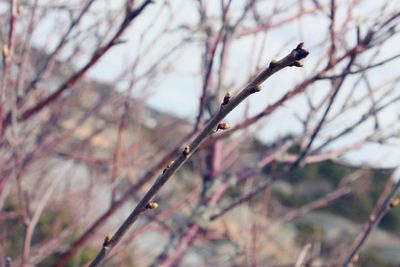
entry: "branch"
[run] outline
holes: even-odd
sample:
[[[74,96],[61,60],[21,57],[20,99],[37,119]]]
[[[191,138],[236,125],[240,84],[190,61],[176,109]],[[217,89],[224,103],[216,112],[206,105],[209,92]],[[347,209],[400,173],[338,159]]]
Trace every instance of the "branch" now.
[[[366,241],[369,236],[374,228],[377,227],[380,222],[387,213],[392,209],[399,204],[400,200],[395,198],[400,187],[400,180],[398,180],[393,186],[391,190],[387,195],[383,202],[381,203],[378,202],[377,204],[365,225],[364,229],[357,238],[354,242],[351,249],[346,255],[342,265],[340,266],[346,267],[358,259],[358,253],[361,248]],[[388,179],[392,179],[394,175],[393,175]]]
[[[157,179],[129,216],[123,223],[111,239],[106,239],[100,252],[89,266],[91,267],[98,266],[105,258],[110,251],[116,246],[123,236],[134,223],[140,214],[147,210],[153,198],[169,179],[193,154],[204,140],[217,129],[217,127],[221,120],[249,96],[261,90],[261,84],[272,75],[286,67],[293,66],[300,67],[302,66],[299,61],[305,58],[310,53],[304,49],[302,42],[285,57],[278,61],[272,61],[267,68],[263,71],[251,82],[235,97],[231,98],[227,104],[221,105],[220,109],[191,143],[184,148],[182,152],[169,167],[167,167],[161,175]]]
[[[330,98],[327,106],[324,112],[322,117],[318,123],[310,137],[310,138],[305,149],[301,151],[296,161],[292,164],[291,169],[295,169],[303,160],[306,156],[311,148],[311,147],[319,133],[329,113],[339,91],[342,87],[343,84],[346,77],[347,76],[343,76],[340,80],[336,80],[333,84],[333,92]],[[348,70],[350,69],[357,55],[357,53],[353,53],[345,69]]]
[[[116,181],[118,177],[121,158],[121,154],[123,139],[124,132],[126,129],[127,120],[129,108],[127,101],[126,103],[125,101],[123,113],[120,119],[117,136],[117,141],[114,152],[113,159],[111,178],[111,207],[115,201],[116,191]]]
[[[347,75],[352,75],[356,74],[361,73],[374,68],[379,67],[400,57],[400,54],[397,54],[393,56],[374,64],[369,65],[369,66],[359,68],[359,69],[353,71],[349,70],[350,71],[343,72],[340,74],[328,76],[321,76],[316,79],[319,80],[332,80],[337,79],[343,77]]]
[[[108,43],[100,47],[96,50],[91,58],[85,65],[62,84],[58,88],[57,90],[34,105],[23,112],[17,119],[19,121],[24,121],[28,119],[59,98],[63,92],[70,88],[79,80],[83,77],[84,74],[100,60],[106,53],[109,49],[118,43],[120,37],[125,31],[134,19],[145,9],[147,5],[153,2],[152,0],[146,0],[141,6],[131,12],[127,13],[123,21],[120,25],[117,31]],[[10,125],[11,121],[11,115],[12,114],[8,113],[3,120],[3,131]]]

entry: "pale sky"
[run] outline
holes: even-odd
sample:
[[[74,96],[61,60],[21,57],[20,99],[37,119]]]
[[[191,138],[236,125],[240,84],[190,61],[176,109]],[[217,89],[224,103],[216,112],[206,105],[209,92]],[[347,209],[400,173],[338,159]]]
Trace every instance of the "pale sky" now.
[[[326,39],[329,22],[327,18],[320,14],[303,17],[300,24],[298,22],[274,29],[269,33],[266,39],[260,34],[255,41],[251,38],[243,38],[234,42],[230,51],[226,80],[238,84],[243,84],[248,79],[249,71],[254,71],[253,53],[255,49],[260,49],[264,46],[261,63],[267,65],[270,60],[283,56],[303,40],[311,55],[304,62],[304,68],[289,68],[275,75],[263,85],[263,90],[255,97],[251,98],[228,116],[227,121],[232,124],[242,120],[245,111],[250,115],[258,113],[268,104],[273,102],[314,71],[316,61],[327,52],[318,45]],[[179,15],[171,18],[165,13],[157,13],[163,2],[159,0],[145,10],[124,35],[126,43],[113,48],[88,74],[95,79],[105,82],[113,81],[135,55],[156,40],[146,60],[149,65],[158,60],[160,54],[178,43],[182,35],[179,31],[158,41],[157,35],[168,21],[171,28],[184,22],[189,25],[195,25],[198,19],[196,7],[192,1],[183,0],[169,1],[173,10],[177,10]],[[148,91],[148,105],[158,110],[167,112],[194,122],[198,108],[199,97],[201,93],[201,78],[199,74],[201,50],[199,46],[193,43],[179,48],[172,69]],[[304,96],[297,96],[267,119],[264,129],[260,134],[261,139],[271,141],[288,133],[296,133],[302,130],[301,125],[294,114],[304,117],[308,110]],[[358,164],[368,164],[389,167],[400,165],[400,141],[396,145],[384,146],[372,143],[361,150],[347,154],[347,158]],[[67,18],[56,14],[49,14],[34,33],[34,45],[51,51],[58,40],[61,30],[54,31],[54,26],[61,24]],[[368,72],[372,85],[378,84],[399,74],[399,59]],[[364,30],[370,22],[363,20],[377,15],[376,6],[380,1],[369,0],[364,2],[362,10],[356,10],[354,16]],[[364,105],[353,111],[330,126],[321,134],[325,135],[345,127],[349,122],[357,120],[368,107]],[[400,115],[400,105],[394,105],[380,115],[381,124],[387,125],[397,121]],[[388,41],[377,60],[384,59],[399,53],[400,37]],[[327,82],[319,82],[306,90],[315,102],[326,95],[328,86]],[[372,128],[372,121],[364,127],[334,145],[339,147],[360,139]],[[101,1],[92,9],[100,13],[113,8],[117,11],[121,1]],[[363,94],[365,89],[351,89],[355,77],[351,77],[346,82],[337,102],[344,101],[350,90],[357,90],[354,94]],[[140,33],[147,31],[148,24],[153,21],[155,14],[158,14],[157,21],[151,29],[150,35],[139,49],[138,42]],[[347,0],[343,0],[339,2],[337,25],[341,24],[345,17]],[[240,11],[245,1],[234,1],[234,10]],[[388,10],[400,9],[400,1],[391,1],[392,6]],[[297,1],[288,0],[279,2],[288,5],[296,4]],[[138,66],[139,72],[147,69],[146,62]],[[84,21],[84,25],[91,25],[94,21],[89,18]],[[208,1],[216,4],[218,8],[210,9],[211,13],[219,8],[219,1]],[[396,87],[393,95],[400,95],[400,88]],[[269,11],[268,1],[265,1],[266,16]],[[240,13],[233,11],[231,15],[233,19]],[[359,59],[361,63],[367,59],[368,54]],[[310,1],[305,1],[305,8],[310,7]],[[338,104],[331,114],[338,112]],[[81,62],[76,64],[84,63],[86,58],[82,56]],[[67,48],[64,52],[64,56],[68,54]],[[232,91],[240,88],[234,87]],[[38,3],[48,2],[43,0]],[[349,38],[349,43],[354,44]]]

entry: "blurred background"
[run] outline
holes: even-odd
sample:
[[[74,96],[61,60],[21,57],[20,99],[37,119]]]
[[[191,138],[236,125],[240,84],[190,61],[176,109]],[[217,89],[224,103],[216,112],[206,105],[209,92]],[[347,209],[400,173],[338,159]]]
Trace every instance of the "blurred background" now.
[[[84,266],[96,256],[106,236],[115,232],[162,171],[220,108],[227,92],[233,97],[273,60],[280,60],[301,42],[310,53],[302,62],[303,67],[289,67],[275,74],[263,84],[260,92],[251,96],[224,119],[231,129],[217,131],[208,137],[197,152],[166,184],[155,198],[159,208],[144,213],[108,256],[102,266],[400,266],[400,210],[397,190],[400,186],[400,133],[399,41],[400,2],[387,0],[154,0],[68,0],[0,0],[0,42],[2,50],[0,80],[0,255],[1,266]]]

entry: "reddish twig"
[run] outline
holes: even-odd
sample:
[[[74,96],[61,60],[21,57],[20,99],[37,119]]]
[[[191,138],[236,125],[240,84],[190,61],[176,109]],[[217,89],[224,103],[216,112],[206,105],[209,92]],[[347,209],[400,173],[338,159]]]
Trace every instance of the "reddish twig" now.
[[[115,194],[116,180],[119,174],[119,166],[121,159],[121,153],[123,134],[125,130],[129,107],[128,109],[128,103],[125,103],[123,113],[120,119],[120,124],[119,122],[117,141],[113,157],[113,162],[111,178],[111,186],[112,190],[111,195],[111,207],[115,201]]]

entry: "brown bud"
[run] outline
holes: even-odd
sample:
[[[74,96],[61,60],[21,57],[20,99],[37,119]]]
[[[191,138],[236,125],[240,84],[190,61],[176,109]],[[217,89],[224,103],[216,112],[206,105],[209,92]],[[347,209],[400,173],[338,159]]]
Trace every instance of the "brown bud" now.
[[[308,56],[309,52],[307,50],[303,49],[303,43],[300,43],[292,52],[291,54],[295,61],[299,61],[299,60],[303,59]]]
[[[376,216],[372,214],[371,216],[370,214],[369,220],[371,223],[375,221],[376,220]]]
[[[249,92],[254,93],[261,91],[261,86],[259,85],[257,85],[255,86],[250,89],[251,91]]]
[[[187,156],[190,152],[191,151],[190,146],[186,146],[183,151],[183,155]]]
[[[150,202],[146,205],[146,209],[155,209],[159,207],[157,206],[159,206],[157,202],[152,202],[154,201]]]
[[[398,198],[394,199],[390,202],[390,208],[393,208],[400,204],[400,199]]]
[[[278,65],[278,61],[274,60],[272,60],[269,65],[269,68],[274,68]]]
[[[18,15],[19,14],[21,14],[22,13],[24,9],[24,5],[23,4],[19,4],[17,8]]]
[[[227,92],[224,97],[222,104],[223,105],[227,105],[229,102],[231,98],[231,94],[228,92]]]
[[[223,123],[219,123],[217,127],[217,130],[225,130],[230,128],[230,125],[228,123],[222,122]]]
[[[6,58],[9,54],[9,50],[8,45],[4,44],[6,45],[3,45],[2,50],[3,57]]]
[[[104,247],[108,246],[111,240],[111,236],[109,233],[105,238],[103,244]]]
[[[295,61],[292,65],[292,66],[299,67],[303,67],[303,64],[301,62],[297,61]]]
[[[353,264],[358,262],[359,258],[359,255],[357,254],[355,254],[352,259],[351,261]]]

